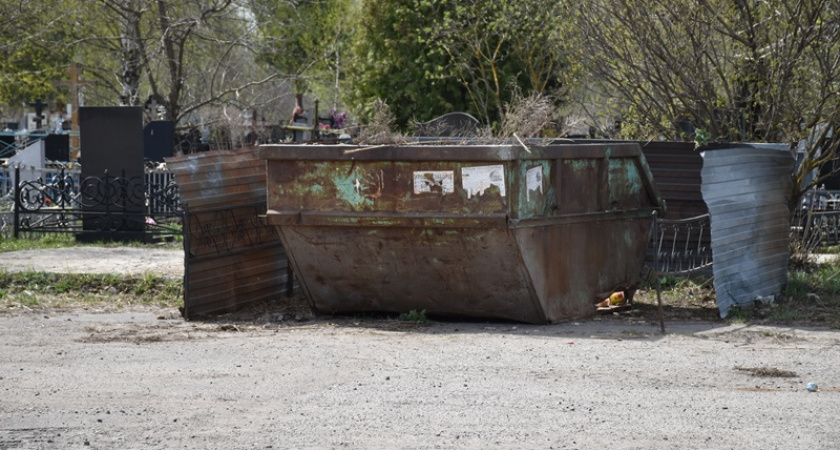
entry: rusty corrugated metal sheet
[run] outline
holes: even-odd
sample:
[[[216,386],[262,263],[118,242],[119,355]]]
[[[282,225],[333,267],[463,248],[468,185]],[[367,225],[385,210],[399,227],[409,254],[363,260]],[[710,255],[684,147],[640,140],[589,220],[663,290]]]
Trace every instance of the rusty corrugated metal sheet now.
[[[255,157],[253,149],[247,148],[236,151],[213,151],[166,159],[167,167],[175,176],[183,203],[189,203],[191,208],[196,211],[204,209],[228,206],[248,205],[265,198],[265,162]]]
[[[687,219],[708,213],[708,209],[702,197],[701,188],[702,181],[701,172],[703,165],[703,160],[693,143],[652,141],[641,143],[642,147],[657,186],[667,206],[667,210],[661,218],[669,220]]]
[[[787,205],[792,185],[791,171],[795,162],[787,145],[759,144],[744,144],[725,149],[703,151],[702,191],[704,199],[710,209],[715,292],[721,317],[725,317],[733,305],[750,304],[760,297],[780,294],[786,282],[789,252],[790,212]]]
[[[181,202],[184,207],[185,271],[184,316],[188,319],[209,315],[232,312],[248,305],[278,298],[287,291],[291,275],[287,259],[275,227],[267,224],[264,218],[266,195],[265,161],[255,157],[253,149],[245,149],[235,152],[208,152],[166,159],[167,165],[180,189]]]
[[[617,144],[529,146],[530,152],[518,145],[415,145],[374,147],[277,145],[261,146],[260,156],[268,160],[268,220],[277,226],[304,290],[318,310],[327,312],[427,310],[431,314],[505,318],[528,322],[554,322],[594,314],[596,303],[614,289],[633,289],[639,278],[654,210],[662,203],[638,143]]]

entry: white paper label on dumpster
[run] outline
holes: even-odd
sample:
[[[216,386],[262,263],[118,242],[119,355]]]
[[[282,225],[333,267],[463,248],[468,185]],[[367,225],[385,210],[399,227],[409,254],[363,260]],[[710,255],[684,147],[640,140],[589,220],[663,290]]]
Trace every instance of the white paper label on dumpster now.
[[[542,166],[538,166],[527,170],[526,175],[526,200],[530,202],[530,192],[538,190],[542,195],[543,191],[543,181]]]
[[[498,186],[502,198],[506,195],[505,191],[504,176],[504,167],[501,165],[494,165],[490,166],[468,167],[462,168],[462,188],[467,191],[468,199],[475,195],[482,195],[486,189],[492,186]]]
[[[454,193],[454,171],[413,171],[414,185],[414,194],[431,193],[439,193],[443,195],[451,193]]]

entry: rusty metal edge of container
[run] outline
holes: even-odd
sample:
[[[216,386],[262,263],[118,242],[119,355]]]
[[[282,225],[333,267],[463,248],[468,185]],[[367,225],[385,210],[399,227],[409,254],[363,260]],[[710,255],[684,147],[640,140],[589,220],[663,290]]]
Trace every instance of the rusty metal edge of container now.
[[[333,145],[267,144],[261,145],[256,149],[258,158],[309,161],[323,160],[330,161],[354,160],[365,161],[384,161],[388,160],[411,161],[450,161],[457,162],[480,161],[499,161],[583,158],[588,157],[600,158],[600,149],[608,148],[607,157],[613,156],[620,157],[644,156],[638,143],[621,142],[613,144],[558,144],[523,146],[507,144],[489,145],[461,145],[457,144],[441,145],[398,144],[390,145]]]
[[[288,161],[428,161],[474,162],[558,159],[575,159],[582,158],[609,159],[613,157],[633,157],[637,168],[644,176],[643,181],[645,189],[655,208],[659,209],[660,215],[667,210],[667,206],[656,184],[652,173],[641,146],[638,142],[625,142],[572,143],[564,144],[553,141],[548,144],[527,146],[507,144],[487,145],[466,145],[454,143],[443,145],[397,144],[391,145],[351,145],[345,144],[333,145],[269,144],[257,146],[256,157],[266,160],[278,159]]]

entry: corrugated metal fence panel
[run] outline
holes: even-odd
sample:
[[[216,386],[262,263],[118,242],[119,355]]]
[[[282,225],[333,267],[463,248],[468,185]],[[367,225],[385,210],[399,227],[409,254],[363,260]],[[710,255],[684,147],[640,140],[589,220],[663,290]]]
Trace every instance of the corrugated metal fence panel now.
[[[771,144],[747,144],[703,152],[702,193],[711,215],[712,247],[714,262],[714,283],[720,316],[725,318],[732,306],[751,303],[760,297],[780,294],[786,281],[789,252],[790,213],[787,206],[792,180],[790,176],[794,160],[787,146]]]
[[[181,157],[166,159],[167,167],[175,175],[180,191],[182,203],[189,203],[191,209],[196,210],[226,206],[246,205],[265,198],[265,162],[255,158],[253,149],[246,149],[233,152],[218,151],[194,154]]]
[[[264,218],[266,203],[266,179],[265,162],[255,157],[252,148],[233,152],[208,152],[167,159],[167,165],[180,189],[181,201],[184,206],[185,270],[184,316],[189,319],[235,311],[249,305],[276,299],[287,293],[292,274],[276,228],[267,224]]]

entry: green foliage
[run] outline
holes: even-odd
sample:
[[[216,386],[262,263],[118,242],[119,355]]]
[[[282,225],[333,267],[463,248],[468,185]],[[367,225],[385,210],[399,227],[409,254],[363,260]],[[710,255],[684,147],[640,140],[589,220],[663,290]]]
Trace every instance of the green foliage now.
[[[0,3],[0,14],[3,18],[0,28],[0,103],[17,107],[39,98],[49,102],[56,101],[63,102],[67,100],[53,82],[65,79],[65,71],[74,50],[72,28],[60,19],[61,11],[46,2],[34,1],[5,2]]]
[[[397,128],[403,130],[407,129],[412,120],[425,121],[444,113],[456,110],[469,111],[466,93],[461,83],[451,76],[449,57],[433,51],[420,33],[441,19],[442,11],[431,1],[388,0],[364,2],[353,50],[354,57],[353,64],[348,70],[348,77],[352,91],[347,94],[357,116],[368,120],[373,114],[371,106],[375,100],[381,100],[391,106]]]
[[[551,98],[562,98],[567,80],[571,73],[566,56],[570,50],[565,45],[559,3],[538,0],[502,1],[469,0],[455,4],[443,1],[435,2],[445,11],[442,21],[431,26],[424,34],[425,41],[435,51],[447,55],[455,76],[466,87],[474,112],[484,123],[495,124],[504,118],[504,105],[510,102],[513,94],[520,93],[524,98],[536,93]]]
[[[334,102],[338,103],[339,85],[344,83],[344,65],[349,56],[349,49],[355,28],[355,2],[351,0],[328,0],[318,1],[296,0],[285,2],[265,0],[253,0],[250,5],[259,29],[257,61],[268,64],[281,73],[294,79],[295,93],[302,94],[312,90],[322,94],[332,90]]]
[[[419,324],[425,324],[429,321],[426,315],[426,309],[418,311],[419,310],[412,310],[406,313],[401,314],[398,318],[402,321],[414,323]]]
[[[354,49],[355,59],[349,73],[353,89],[351,98],[363,117],[370,117],[370,111],[365,108],[378,98],[392,106],[398,127],[404,130],[411,121],[426,121],[444,113],[458,110],[472,114],[485,124],[498,126],[504,115],[504,108],[518,88],[524,98],[536,93],[555,98],[562,98],[565,86],[565,76],[570,76],[561,31],[565,30],[555,4],[535,0],[494,2],[482,0],[455,3],[442,0],[389,0],[365,2],[360,21],[360,29]]]

